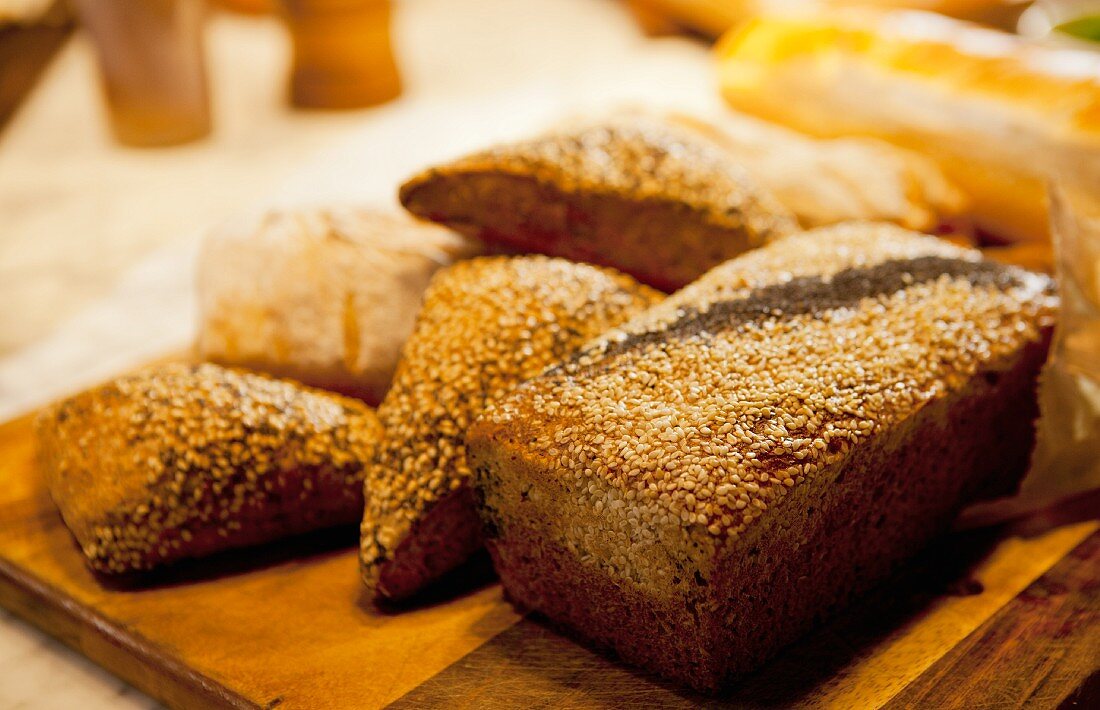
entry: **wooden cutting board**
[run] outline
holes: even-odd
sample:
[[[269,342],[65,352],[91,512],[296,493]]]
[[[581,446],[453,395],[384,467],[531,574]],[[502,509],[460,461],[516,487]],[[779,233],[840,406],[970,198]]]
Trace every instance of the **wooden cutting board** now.
[[[513,612],[481,561],[462,571],[451,585],[452,598],[427,599],[404,611],[378,612],[360,597],[352,531],[330,533],[184,565],[137,589],[105,584],[93,577],[49,500],[35,466],[31,416],[0,426],[0,603],[144,691],[174,707],[372,708],[394,703],[397,707],[603,707],[636,704],[654,707],[796,705],[812,707],[1057,706],[1076,702],[1086,707],[1100,702],[1100,533],[1094,519],[1100,498],[1083,499],[1019,524],[952,534],[854,611],[801,642],[718,701],[708,701],[618,665]]]

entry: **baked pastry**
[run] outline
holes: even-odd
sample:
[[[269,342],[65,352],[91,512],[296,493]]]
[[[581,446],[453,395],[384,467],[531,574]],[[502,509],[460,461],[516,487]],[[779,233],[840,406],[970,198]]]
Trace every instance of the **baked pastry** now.
[[[412,336],[405,345],[393,387],[377,411],[388,436],[368,469],[361,546],[362,576],[371,596],[377,599],[401,599],[411,595],[461,563],[482,546],[480,527],[469,483],[464,437],[467,426],[485,405],[524,380],[571,355],[584,342],[656,302],[658,293],[610,270],[540,256],[518,257],[482,257],[457,264],[437,274],[429,287]]]
[[[1047,240],[1049,230],[1044,186],[1051,175],[1071,184],[1093,186],[1100,183],[1100,56],[1087,50],[1052,48],[1015,36],[929,13],[909,12],[849,12],[820,17],[767,17],[752,19],[727,34],[717,47],[722,95],[737,109],[819,136],[865,135],[879,137],[932,156],[971,199],[970,213],[987,241]]]
[[[964,194],[947,178],[934,160],[874,138],[853,137],[828,139],[815,138],[738,113],[728,111],[707,115],[706,119],[671,113],[666,119],[701,133],[722,147],[785,206],[792,211],[803,228],[813,228],[852,220],[888,222],[919,231],[933,231],[962,212],[966,204]]]
[[[509,598],[625,660],[700,689],[711,690],[751,668],[874,583],[948,525],[960,506],[980,495],[1010,492],[1025,471],[1034,437],[1036,377],[1044,360],[1056,303],[1049,277],[982,260],[978,253],[890,226],[850,223],[793,236],[729,262],[488,407],[466,434],[489,550]]]
[[[694,132],[650,116],[631,114],[571,125],[529,140],[493,147],[428,170],[408,180],[400,189],[401,203],[415,215],[440,222],[466,234],[516,250],[548,254],[617,268],[659,289],[674,290],[720,262],[797,229],[793,216],[718,147]]]
[[[633,0],[638,12],[645,12],[652,18],[651,22],[661,21],[674,27],[689,29],[709,37],[717,37],[739,23],[756,16],[797,12],[804,15],[810,12],[831,13],[851,7],[911,8],[938,13],[1012,31],[1023,9],[1022,3],[1011,0],[793,0],[669,0]]]
[[[353,207],[273,211],[226,227],[207,238],[200,256],[198,288],[201,314],[197,350],[200,359],[262,371],[377,403],[388,388],[402,343],[411,331],[424,288],[435,270],[478,252],[479,248],[459,235],[431,224],[419,224],[405,217]]]
[[[382,432],[373,411],[358,401],[310,389],[289,382],[211,365],[172,364],[152,367],[79,394],[46,410],[38,419],[37,430],[43,471],[50,494],[94,571],[113,574],[145,570],[181,559],[263,542],[312,530],[356,522],[361,512],[363,470]]]

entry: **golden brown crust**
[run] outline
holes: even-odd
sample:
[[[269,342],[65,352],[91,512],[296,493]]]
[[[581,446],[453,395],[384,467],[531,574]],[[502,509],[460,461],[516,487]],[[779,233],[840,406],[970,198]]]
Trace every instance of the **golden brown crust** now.
[[[50,493],[94,570],[110,573],[144,570],[185,557],[192,557],[356,520],[361,506],[363,468],[382,433],[374,413],[360,402],[272,378],[211,365],[173,364],[149,368],[87,391],[55,405],[40,416],[37,426],[42,461]]]
[[[494,432],[493,447],[484,449],[474,441],[474,454],[490,471],[509,470],[516,474],[480,488],[486,495],[482,507],[489,529],[487,543],[509,599],[523,610],[538,611],[559,627],[630,662],[705,691],[717,691],[734,677],[745,673],[871,587],[946,526],[960,505],[992,487],[1000,494],[1009,493],[1023,475],[1034,439],[1035,381],[1048,346],[1045,340],[1028,345],[992,385],[981,377],[968,390],[924,408],[902,428],[874,436],[857,449],[836,476],[799,487],[721,559],[707,565],[674,556],[665,594],[657,594],[603,570],[592,558],[621,556],[634,538],[646,538],[645,530],[634,530],[627,539],[607,530],[596,538],[604,547],[585,541],[581,531],[598,524],[598,516],[575,514],[566,506],[578,495],[528,452],[505,431]],[[682,554],[676,543],[667,539],[647,544],[650,557]]]
[[[550,453],[566,471],[591,471],[667,524],[673,518],[716,536],[736,535],[790,489],[834,464],[866,434],[903,420],[925,402],[968,381],[980,366],[1014,352],[1052,321],[1056,300],[1048,277],[981,260],[981,254],[888,225],[848,224],[806,232],[726,263],[637,318],[609,332],[561,368],[531,382],[487,411],[485,419],[520,428],[533,450]]]
[[[412,212],[490,242],[615,267],[659,288],[674,290],[718,263],[797,228],[793,216],[745,173],[725,152],[698,133],[645,114],[626,114],[592,123],[579,124],[521,142],[493,147],[416,175],[401,187],[400,200]]]
[[[469,490],[464,436],[466,428],[483,407],[524,380],[565,359],[588,340],[657,301],[660,295],[617,272],[551,258],[533,257],[484,257],[462,262],[438,273],[429,287],[413,334],[405,346],[393,387],[377,411],[388,436],[368,470],[361,545],[362,577],[374,596],[395,599],[408,596],[463,561],[480,546],[480,531]]]
[[[997,477],[1011,487],[1024,471],[1033,436],[1034,386],[1057,305],[1050,278],[981,260],[980,254],[890,226],[851,224],[793,236],[728,262],[624,325],[607,332],[570,359],[491,404],[466,434],[494,554],[509,594],[591,638],[608,642],[631,658],[704,687],[719,683],[729,667],[741,671],[808,624],[816,612],[864,587],[947,522],[960,504]],[[672,628],[677,638],[635,637],[599,625],[592,610],[617,603],[583,591],[593,576],[624,592],[620,613]],[[748,600],[772,594],[787,606],[774,612],[786,620],[777,633],[746,623]],[[875,534],[875,516],[896,514],[900,525],[871,548],[837,530]],[[814,589],[818,600],[800,598],[798,583],[812,572],[814,559],[829,559],[833,567]],[[752,586],[774,574],[783,577],[781,591]],[[673,659],[647,655],[650,647],[676,650]],[[552,580],[563,596],[541,577],[567,567],[572,571]],[[1004,431],[1014,439],[990,453]],[[776,550],[753,563],[754,549]]]

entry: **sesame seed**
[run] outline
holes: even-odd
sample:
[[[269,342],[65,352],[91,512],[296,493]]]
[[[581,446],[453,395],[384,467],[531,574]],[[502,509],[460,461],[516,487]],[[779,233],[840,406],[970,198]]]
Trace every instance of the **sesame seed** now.
[[[496,499],[521,469],[495,458],[501,436],[520,443],[520,457],[536,470],[554,460],[544,476],[572,492],[553,514],[571,521],[591,562],[624,579],[654,581],[669,578],[669,558],[652,554],[654,541],[664,541],[663,549],[689,549],[705,560],[720,541],[733,540],[781,508],[789,493],[843,467],[851,449],[893,430],[929,401],[965,387],[982,369],[1009,359],[1050,324],[1057,304],[1049,278],[983,261],[978,253],[887,225],[855,224],[817,230],[786,238],[725,263],[662,302],[585,346],[582,352],[488,407],[476,424],[473,445],[489,469],[477,477],[487,499]],[[612,557],[594,552],[608,547],[611,534],[621,532],[629,542]],[[573,453],[558,461],[546,456],[549,440]],[[610,496],[625,506],[621,511],[595,502]]]
[[[448,493],[468,487],[472,471],[467,459],[465,431],[486,406],[524,381],[571,356],[589,339],[621,323],[658,300],[661,294],[612,270],[541,256],[483,257],[462,261],[437,273],[426,291],[414,331],[405,345],[392,386],[377,412],[387,435],[368,468],[361,541],[362,574],[368,587],[378,589],[378,581],[389,564],[401,565],[398,548]],[[607,472],[607,465],[593,462],[577,467],[587,448],[612,445],[597,432],[596,440],[583,445],[559,435],[545,439],[547,455],[564,468],[588,479]],[[568,416],[552,401],[546,403],[547,412]],[[471,503],[468,510],[451,514],[477,519]],[[438,556],[433,562],[437,575],[447,571]],[[598,506],[623,505],[599,500]],[[422,584],[432,577],[425,569]]]
[[[360,402],[274,378],[213,365],[171,364],[147,368],[71,398],[47,410],[38,421],[37,429],[50,491],[93,568],[108,574],[147,569],[181,558],[256,541],[253,531],[258,522],[286,520],[282,526],[272,526],[271,537],[354,521],[361,506],[363,471],[382,432],[373,411]]]

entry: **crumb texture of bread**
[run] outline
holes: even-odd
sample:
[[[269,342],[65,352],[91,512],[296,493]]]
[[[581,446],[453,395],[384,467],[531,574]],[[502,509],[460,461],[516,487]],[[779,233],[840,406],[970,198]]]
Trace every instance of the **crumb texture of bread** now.
[[[661,294],[622,274],[606,269],[543,256],[472,258],[441,271],[431,282],[413,333],[404,348],[392,388],[377,411],[387,436],[367,471],[361,545],[362,576],[373,598],[395,600],[410,596],[461,563],[482,546],[480,527],[471,491],[464,436],[469,425],[486,404],[502,396],[519,383],[568,358],[587,341],[657,302]]]
[[[493,147],[416,175],[401,187],[400,198],[407,210],[493,244],[613,267],[656,287],[670,291],[684,285],[712,267],[740,253],[798,229],[794,216],[763,188],[728,153],[703,135],[658,117],[640,113],[617,115],[596,121],[576,123],[529,140]]]
[[[36,422],[39,452],[50,494],[94,570],[111,574],[147,570],[176,560],[268,541],[321,528],[355,523],[361,511],[363,471],[380,438],[382,430],[373,411],[359,401],[265,376],[212,365],[171,364],[152,367],[81,393],[47,409]]]
[[[333,207],[273,211],[228,225],[209,235],[200,254],[198,285],[201,316],[197,348],[200,359],[257,370],[378,403],[387,391],[403,342],[411,332],[422,294],[435,270],[480,252],[480,247],[460,235],[431,223],[419,223],[403,215],[352,207]]]
[[[795,235],[725,263],[658,305],[595,340],[572,358],[490,405],[469,430],[467,440],[490,551],[510,598],[621,657],[697,688],[711,690],[752,668],[883,576],[948,524],[962,504],[979,496],[1012,492],[1026,468],[1034,436],[1035,382],[1046,353],[1057,302],[1050,278],[983,260],[979,253],[887,225],[851,223]]]

